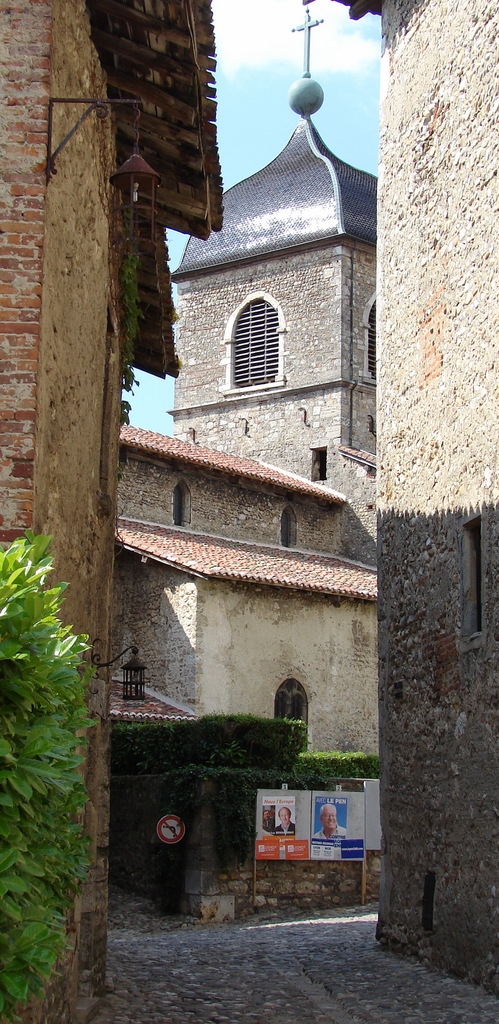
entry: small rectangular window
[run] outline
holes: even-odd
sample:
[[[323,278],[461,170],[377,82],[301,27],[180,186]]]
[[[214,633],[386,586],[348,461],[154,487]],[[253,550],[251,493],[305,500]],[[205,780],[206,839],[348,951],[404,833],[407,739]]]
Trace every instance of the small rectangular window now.
[[[311,477],[312,481],[323,481],[327,479],[327,447],[322,448],[312,449],[312,472]]]
[[[462,593],[462,617],[461,632],[463,636],[470,636],[482,630],[482,570],[481,543],[481,517],[479,516],[463,524],[462,547],[461,583]]]

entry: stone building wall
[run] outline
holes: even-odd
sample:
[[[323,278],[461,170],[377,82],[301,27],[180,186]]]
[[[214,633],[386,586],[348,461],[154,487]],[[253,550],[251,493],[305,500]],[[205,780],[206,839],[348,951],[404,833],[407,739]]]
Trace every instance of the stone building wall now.
[[[383,15],[386,49],[383,61],[380,196],[380,326],[379,425],[381,473],[379,496],[381,573],[380,598],[382,817],[385,845],[380,923],[388,942],[499,992],[498,906],[496,868],[498,823],[495,797],[499,763],[496,739],[499,725],[497,670],[499,629],[497,596],[499,467],[495,432],[499,325],[497,225],[497,169],[499,142],[496,60],[499,16],[496,3],[457,2],[384,0]],[[482,622],[467,623],[475,583],[481,598]],[[473,554],[469,522],[474,519],[478,546]]]
[[[292,906],[302,909],[326,911],[333,908],[357,905],[361,901],[362,863],[344,862],[257,861],[255,891],[253,884],[253,867],[251,859],[241,866],[232,865],[222,872],[214,845],[213,816],[210,805],[205,804],[178,850],[184,864],[185,892],[182,903],[184,911],[195,912],[206,921],[239,918],[263,911]],[[111,785],[110,880],[128,891],[132,890],[153,899],[160,906],[164,905],[165,881],[168,871],[167,849],[157,838],[155,828],[160,816],[169,811],[167,786],[163,776],[113,776]],[[368,901],[376,900],[379,889],[379,856],[377,852],[367,851],[366,894]]]
[[[0,235],[1,301],[4,348],[0,368],[2,391],[2,513],[0,541],[7,542],[27,529],[53,534],[54,578],[70,583],[61,615],[78,632],[104,637],[109,635],[115,490],[119,413],[120,364],[117,333],[107,325],[116,321],[108,242],[109,176],[115,165],[112,125],[90,117],[58,158],[58,172],[46,186],[48,96],[105,96],[105,83],[91,39],[84,0],[43,0],[39,4],[23,0],[6,11],[1,57],[7,98],[0,120],[4,169],[0,193],[7,230]],[[88,710],[97,723],[91,731],[85,778],[89,793],[84,822],[91,838],[92,866],[69,933],[71,948],[67,968],[50,984],[46,1000],[28,1010],[30,1023],[68,1019],[77,991],[88,996],[103,987],[105,966],[107,879],[108,729],[106,683],[96,676],[91,686]],[[59,106],[54,114],[54,147],[80,116],[81,107]]]
[[[139,646],[151,687],[203,713],[250,713],[273,717],[275,692],[287,678],[295,678],[304,686],[308,700],[309,742],[313,749],[377,751],[376,652],[376,605],[372,602],[340,601],[326,595],[314,595],[297,591],[196,578],[150,561],[142,563],[139,557],[122,552],[117,559],[117,594],[114,637],[117,652],[133,642]]]
[[[373,434],[369,432],[368,415],[375,417],[375,389],[367,368],[367,316],[375,294],[375,252],[370,245],[345,241],[257,259],[247,264],[214,268],[178,281],[179,307],[178,347],[183,366],[176,388],[174,418],[175,436],[187,439],[193,428],[198,443],[244,456],[259,458],[311,478],[311,449],[343,443],[373,452]],[[240,389],[230,387],[230,318],[251,294],[266,294],[279,306],[285,327],[282,336],[284,383]],[[335,480],[328,477],[329,486],[336,486]]]
[[[240,479],[236,482],[228,475],[211,475],[194,467],[179,469],[166,462],[161,465],[129,457],[124,465],[119,486],[118,510],[121,515],[169,526],[173,526],[173,490],[179,482],[188,487],[190,494],[190,521],[187,527],[194,531],[239,540],[280,546],[281,516],[284,508],[291,507],[297,519],[297,538],[295,546],[301,549],[338,554],[341,548],[342,505],[322,505],[316,500],[291,492],[286,496],[277,494],[261,485]]]

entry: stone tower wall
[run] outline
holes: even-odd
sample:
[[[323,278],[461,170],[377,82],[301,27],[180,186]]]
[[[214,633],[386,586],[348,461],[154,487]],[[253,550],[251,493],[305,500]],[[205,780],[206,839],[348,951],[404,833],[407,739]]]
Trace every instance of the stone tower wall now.
[[[499,131],[497,89],[497,46],[499,15],[496,3],[477,5],[470,0],[384,0],[383,13],[386,50],[383,62],[380,197],[380,373],[378,387],[381,479],[379,489],[380,553],[381,750],[383,769],[384,882],[380,914],[385,936],[391,943],[499,992],[497,859],[498,689],[499,470],[496,429],[499,316],[499,261],[497,244]],[[472,584],[481,577],[482,621],[473,629],[466,624]],[[469,519],[481,517],[481,573],[469,555]],[[434,902],[428,889],[435,882]]]
[[[186,440],[193,429],[198,443],[273,463],[311,478],[311,449],[342,443],[373,452],[374,434],[369,430],[368,416],[375,418],[375,389],[367,368],[367,317],[375,292],[375,252],[371,246],[347,241],[270,256],[235,266],[216,268],[179,281],[179,314],[178,347],[183,366],[175,389],[174,435]],[[269,296],[281,309],[285,327],[282,337],[284,382],[278,385],[239,389],[230,386],[229,319],[248,297],[257,293]],[[329,486],[338,486],[328,477]]]

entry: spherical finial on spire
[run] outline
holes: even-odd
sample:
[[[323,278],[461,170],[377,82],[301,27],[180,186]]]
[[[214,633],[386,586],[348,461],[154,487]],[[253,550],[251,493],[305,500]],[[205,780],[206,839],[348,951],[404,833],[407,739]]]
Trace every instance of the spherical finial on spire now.
[[[292,110],[303,117],[309,117],[321,108],[324,98],[324,93],[320,84],[311,78],[310,71],[310,33],[312,28],[322,24],[323,19],[314,21],[310,18],[308,7],[306,11],[304,24],[291,31],[304,31],[304,69],[302,78],[293,83],[288,93],[288,100]]]
[[[323,104],[324,96],[323,90],[319,83],[310,77],[305,75],[293,83],[288,92],[288,100],[292,110],[303,117],[309,117],[318,111]]]

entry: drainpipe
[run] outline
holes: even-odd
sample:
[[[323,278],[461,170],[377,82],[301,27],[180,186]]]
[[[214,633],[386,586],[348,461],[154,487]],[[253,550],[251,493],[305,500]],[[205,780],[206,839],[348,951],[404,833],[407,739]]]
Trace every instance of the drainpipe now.
[[[349,373],[350,387],[349,410],[349,435],[348,444],[351,449],[353,446],[353,398],[354,390],[358,383],[354,379],[354,352],[353,348],[354,344],[354,259],[356,248],[355,242],[350,257],[350,289],[349,312]]]

